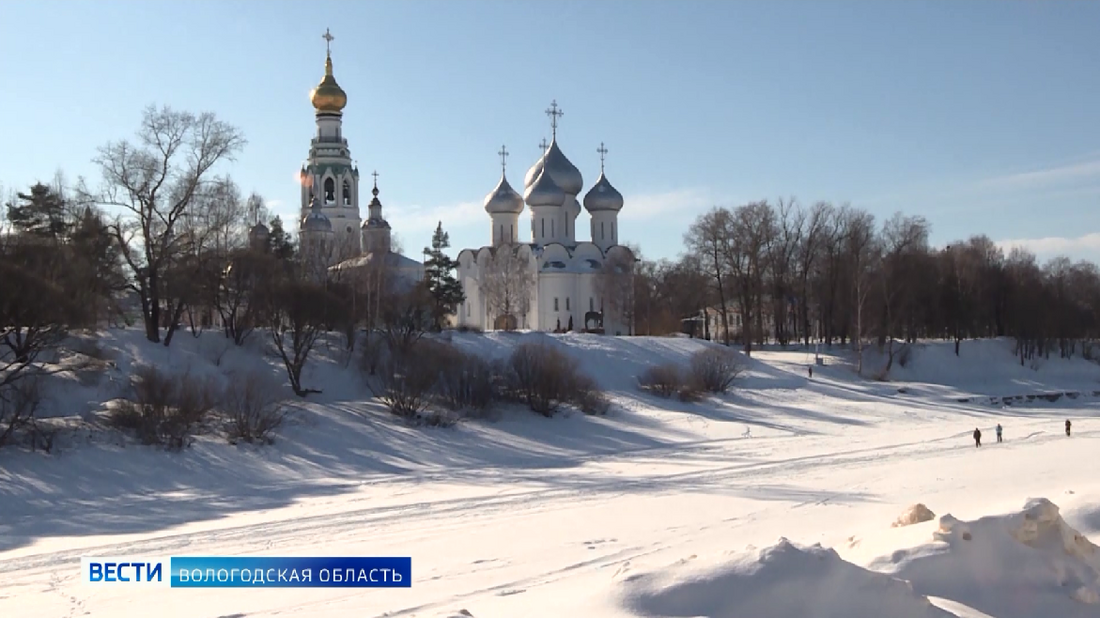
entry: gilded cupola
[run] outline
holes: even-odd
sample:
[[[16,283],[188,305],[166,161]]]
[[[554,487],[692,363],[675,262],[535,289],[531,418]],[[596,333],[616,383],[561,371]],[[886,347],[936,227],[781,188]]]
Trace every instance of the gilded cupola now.
[[[330,50],[326,52],[325,75],[319,84],[311,92],[311,101],[317,112],[339,112],[346,106],[347,96],[343,89],[338,85],[334,77]],[[334,37],[326,30],[324,37],[327,43],[331,43]]]

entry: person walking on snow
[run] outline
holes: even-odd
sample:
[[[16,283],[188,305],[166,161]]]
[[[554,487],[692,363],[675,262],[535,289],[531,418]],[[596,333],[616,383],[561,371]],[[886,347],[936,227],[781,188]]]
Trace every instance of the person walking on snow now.
[[[1000,443],[1002,442],[1002,426],[998,423],[995,430],[996,430],[996,434],[997,442]]]
[[[1065,433],[1068,438],[1071,434],[1071,421],[1067,419],[1065,422]]]
[[[975,428],[973,435],[976,444],[976,448],[981,446],[981,433],[979,429]]]

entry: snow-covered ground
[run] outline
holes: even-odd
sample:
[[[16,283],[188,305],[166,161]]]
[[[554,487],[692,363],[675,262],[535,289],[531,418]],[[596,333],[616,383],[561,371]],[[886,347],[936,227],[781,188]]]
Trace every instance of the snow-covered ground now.
[[[634,377],[654,362],[683,361],[708,343],[687,339],[525,334],[454,335],[455,344],[486,356],[503,357],[517,342],[543,338],[561,346],[606,389],[616,404],[605,418],[574,414],[547,419],[519,409],[449,428],[412,428],[396,422],[370,400],[352,363],[345,368],[335,345],[307,368],[304,385],[324,390],[298,407],[272,447],[232,446],[211,435],[178,455],[142,447],[98,426],[98,414],[137,362],[222,380],[257,366],[279,377],[280,366],[254,349],[226,348],[216,333],[193,339],[182,333],[170,349],[145,343],[135,331],[112,331],[101,338],[110,365],[102,375],[59,375],[49,389],[57,425],[67,427],[52,454],[0,448],[0,616],[223,617],[295,616],[537,618],[685,617],[1055,617],[1100,616],[1100,555],[1086,538],[1100,533],[1099,419],[1100,364],[1053,358],[1021,367],[1006,341],[965,341],[957,358],[950,343],[920,344],[886,382],[857,378],[847,352],[821,350],[827,364],[806,375],[813,351],[760,350],[734,393],[691,405],[638,392]],[[159,589],[95,588],[78,583],[81,555],[405,555],[413,557],[413,586],[406,589]],[[988,397],[1070,391],[1082,396],[991,405]],[[935,512],[930,520],[903,526],[891,525],[916,502]],[[885,361],[871,352],[865,374],[874,376]],[[993,425],[1005,426],[1005,443],[995,444]],[[979,450],[969,436],[976,426],[984,431]],[[1066,417],[1075,422],[1072,439],[1062,433]]]

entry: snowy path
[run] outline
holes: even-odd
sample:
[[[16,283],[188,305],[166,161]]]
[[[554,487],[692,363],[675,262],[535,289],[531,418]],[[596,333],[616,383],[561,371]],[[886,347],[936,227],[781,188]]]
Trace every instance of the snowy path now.
[[[1078,464],[1094,460],[1097,428],[1082,420],[1072,441],[1052,431],[1052,418],[1014,421],[1014,434],[1030,437],[974,450],[967,434],[934,422],[908,422],[901,433],[873,427],[820,436],[706,439],[669,447],[630,450],[584,458],[571,467],[558,469],[481,468],[379,478],[348,485],[342,495],[304,499],[288,507],[265,512],[243,513],[150,534],[48,539],[0,555],[0,616],[138,616],[155,604],[162,616],[449,616],[464,608],[478,618],[575,615],[626,616],[612,605],[610,589],[625,573],[670,563],[699,554],[741,550],[750,545],[768,545],[782,535],[802,543],[822,542],[842,550],[847,539],[865,530],[886,528],[904,505],[921,500],[940,514],[949,510],[962,518],[1001,502],[1012,508],[1031,495],[1074,492],[1096,495],[1095,474],[1081,474]],[[234,590],[140,591],[85,588],[77,582],[79,557],[87,555],[258,554],[281,555],[384,554],[413,556],[414,588],[403,590]],[[164,594],[179,595],[180,602],[165,603]]]

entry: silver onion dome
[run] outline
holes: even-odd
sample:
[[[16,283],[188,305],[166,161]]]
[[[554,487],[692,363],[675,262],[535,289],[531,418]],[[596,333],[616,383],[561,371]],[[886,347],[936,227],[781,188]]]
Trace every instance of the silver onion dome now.
[[[619,211],[623,208],[624,200],[622,194],[616,189],[611,184],[602,172],[595,184],[585,195],[583,203],[586,210],[590,212],[601,211]]]
[[[544,169],[548,169],[555,183],[566,193],[573,195],[579,194],[583,186],[583,178],[579,169],[575,167],[563,153],[557,143],[555,137],[541,158],[530,168],[525,177],[525,186],[530,186],[538,175]]]
[[[509,184],[503,173],[497,187],[484,198],[484,209],[490,214],[500,214],[504,213],[519,214],[523,211],[524,199]]]
[[[563,206],[567,194],[555,182],[547,171],[543,170],[534,180],[525,192],[525,200],[527,204],[533,207],[540,206]]]

